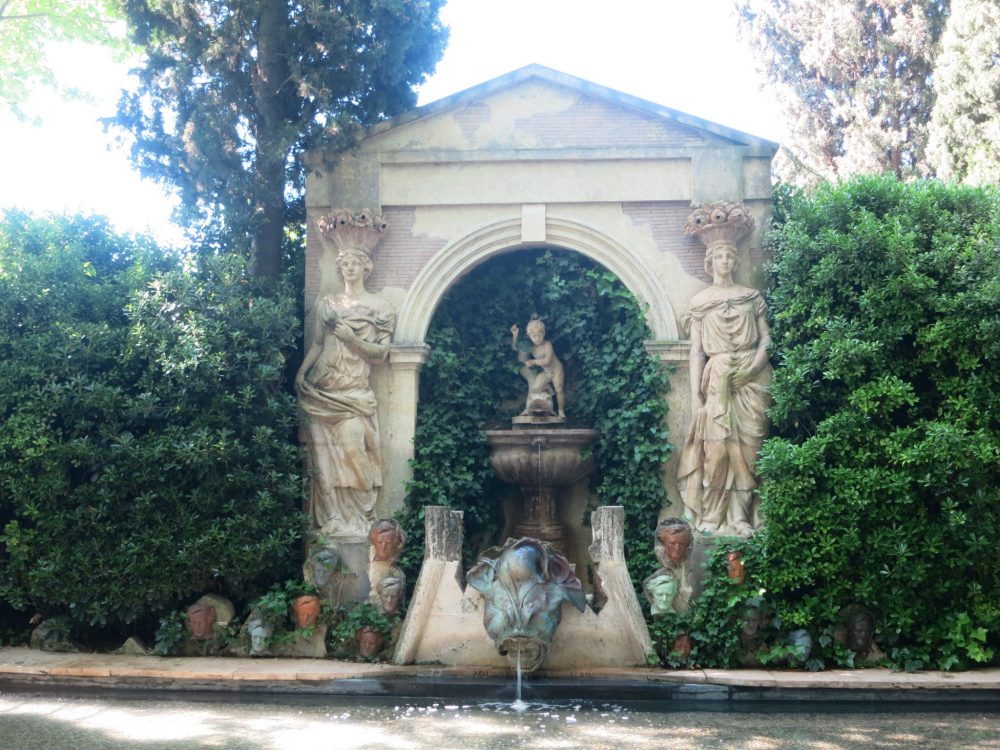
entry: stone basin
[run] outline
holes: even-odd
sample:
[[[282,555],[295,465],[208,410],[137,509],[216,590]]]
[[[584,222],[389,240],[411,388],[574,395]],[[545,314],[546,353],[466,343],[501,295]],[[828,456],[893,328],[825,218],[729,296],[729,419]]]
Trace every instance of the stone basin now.
[[[515,533],[521,536],[534,538],[560,545],[566,540],[565,528],[557,518],[553,488],[572,485],[584,478],[593,470],[593,459],[582,455],[581,449],[593,443],[599,434],[595,429],[554,428],[520,428],[486,431],[487,441],[491,448],[490,461],[501,480],[520,487],[524,498],[524,508],[521,521],[515,528]]]
[[[491,463],[500,478],[507,483],[523,486],[561,486],[572,485],[589,474],[593,468],[592,458],[582,456],[581,448],[588,446],[598,437],[598,431],[590,429],[552,428],[526,429],[486,430],[487,441],[491,448]]]

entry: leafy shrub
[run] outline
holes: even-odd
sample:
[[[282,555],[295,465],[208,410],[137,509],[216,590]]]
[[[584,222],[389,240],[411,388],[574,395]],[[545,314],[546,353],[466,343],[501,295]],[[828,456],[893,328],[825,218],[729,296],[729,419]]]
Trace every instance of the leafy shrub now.
[[[959,668],[996,659],[1000,626],[1000,571],[993,543],[1000,532],[1000,263],[1000,192],[946,186],[935,182],[900,183],[890,178],[865,178],[841,185],[821,187],[814,195],[786,193],[779,203],[776,224],[768,239],[772,255],[770,299],[776,364],[771,415],[777,436],[764,443],[760,463],[764,517],[762,581],[786,623],[823,631],[844,605],[858,601],[877,612],[879,639],[893,664],[902,667]],[[842,661],[828,638],[823,640],[827,660]]]
[[[589,483],[602,504],[622,504],[626,512],[626,555],[636,576],[653,565],[648,535],[666,498],[659,470],[669,451],[665,422],[667,381],[660,366],[642,347],[649,334],[635,299],[611,273],[575,253],[533,250],[501,256],[477,268],[448,292],[436,311],[427,338],[432,352],[421,373],[413,472],[403,524],[410,540],[402,563],[411,577],[419,565],[423,536],[423,506],[444,505],[465,511],[466,553],[497,543],[504,524],[498,497],[510,491],[493,474],[483,428],[509,426],[510,417],[522,410],[525,388],[517,360],[510,348],[512,323],[523,329],[533,312],[542,315],[548,336],[566,369],[568,413],[572,423],[598,429],[601,435],[592,450],[596,466]]]
[[[0,596],[16,609],[68,615],[81,624],[118,626],[143,620],[155,627],[157,616],[210,589],[239,600],[292,573],[300,530],[300,467],[295,439],[295,398],[286,390],[285,367],[300,330],[293,295],[286,289],[260,293],[239,257],[207,257],[194,261],[166,256],[148,243],[115,235],[101,220],[80,218],[38,220],[8,212],[0,226],[0,480]]]

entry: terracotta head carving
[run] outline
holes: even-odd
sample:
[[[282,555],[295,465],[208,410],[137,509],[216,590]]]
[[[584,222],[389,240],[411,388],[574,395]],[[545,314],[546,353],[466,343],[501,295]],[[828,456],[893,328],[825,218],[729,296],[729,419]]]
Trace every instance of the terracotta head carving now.
[[[404,534],[396,522],[388,520],[379,520],[371,527],[368,537],[374,551],[374,561],[380,561],[395,562],[401,553],[405,540]]]
[[[358,647],[359,656],[363,658],[371,658],[380,650],[384,641],[383,635],[370,625],[365,625],[357,631],[356,636]]]
[[[216,609],[207,603],[195,603],[186,610],[185,627],[195,640],[206,640],[210,638],[212,634],[212,627],[217,617]]]
[[[742,555],[740,551],[736,550],[730,550],[726,555],[727,563],[728,567],[727,572],[727,577],[737,583],[742,584],[745,579],[745,569],[741,559]]]
[[[657,526],[656,537],[663,550],[663,557],[668,561],[674,564],[679,564],[685,560],[693,537],[690,526],[686,521],[676,518],[670,518],[663,521]]]

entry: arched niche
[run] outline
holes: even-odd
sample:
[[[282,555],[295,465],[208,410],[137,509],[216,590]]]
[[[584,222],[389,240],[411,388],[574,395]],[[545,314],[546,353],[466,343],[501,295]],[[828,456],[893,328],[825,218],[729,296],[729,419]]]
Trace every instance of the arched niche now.
[[[545,246],[576,251],[600,264],[616,275],[642,305],[654,340],[677,340],[678,326],[668,295],[658,276],[645,270],[639,257],[627,248],[594,228],[570,220],[547,218],[545,240],[541,242],[523,242],[521,217],[516,217],[482,226],[444,248],[420,272],[409,289],[398,313],[398,323],[394,341],[398,345],[417,345],[423,343],[435,310],[445,294],[463,276],[482,263],[497,255],[523,248]]]

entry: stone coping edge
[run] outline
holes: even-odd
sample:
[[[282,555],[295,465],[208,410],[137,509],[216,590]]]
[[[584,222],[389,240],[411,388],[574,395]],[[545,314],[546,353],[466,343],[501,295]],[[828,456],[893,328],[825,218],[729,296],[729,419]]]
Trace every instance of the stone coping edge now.
[[[512,674],[505,669],[422,665],[402,666],[345,662],[322,659],[259,659],[196,657],[116,656],[100,654],[55,654],[23,648],[0,648],[0,689],[71,688],[201,692],[310,693],[330,695],[441,696],[448,695],[493,697],[513,689]],[[526,679],[526,687],[541,697],[737,701],[774,700],[805,701],[982,701],[1000,706],[1000,668],[957,673],[930,672],[900,673],[884,669],[838,670],[817,673],[761,670],[672,670],[634,668],[537,672]]]

